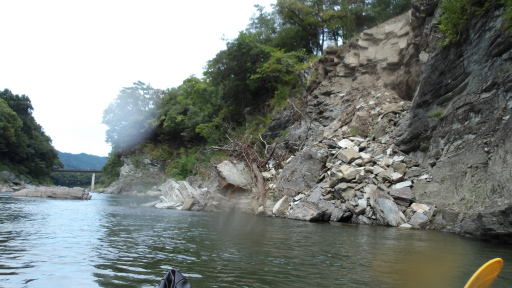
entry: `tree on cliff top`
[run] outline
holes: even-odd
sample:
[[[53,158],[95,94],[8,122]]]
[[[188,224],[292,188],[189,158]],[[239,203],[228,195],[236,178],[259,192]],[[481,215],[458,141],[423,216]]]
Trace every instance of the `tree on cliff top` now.
[[[54,166],[63,166],[59,160],[57,151],[54,148],[50,137],[46,135],[41,126],[37,123],[32,115],[33,108],[29,97],[25,95],[14,95],[10,90],[6,89],[0,93],[0,166],[3,166],[9,170],[19,174],[24,175],[36,181],[46,183],[50,182],[50,176]]]
[[[365,29],[376,25],[405,12],[410,8],[411,0],[374,0],[370,1],[364,0],[277,0],[274,8],[280,20],[273,23],[279,23],[282,29],[298,28],[301,32],[297,34],[307,39],[309,43],[309,47],[304,46],[295,48],[297,49],[301,48],[319,55],[323,50],[328,42],[337,46],[340,42],[346,43],[353,37]],[[259,9],[260,17],[253,17],[252,22],[257,21],[262,22],[262,17],[268,17],[273,14],[265,14]],[[275,35],[281,35],[278,31]]]

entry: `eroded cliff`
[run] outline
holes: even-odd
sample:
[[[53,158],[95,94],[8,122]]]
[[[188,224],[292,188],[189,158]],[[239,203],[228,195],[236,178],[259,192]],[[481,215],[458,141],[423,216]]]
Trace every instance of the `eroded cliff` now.
[[[304,94],[275,116],[262,137],[275,139],[274,145],[268,147],[266,167],[257,167],[252,163],[223,163],[212,168],[206,179],[188,179],[191,185],[171,180],[153,189],[152,194],[162,196],[160,207],[216,211],[236,207],[245,211],[311,221],[345,221],[355,223],[439,229],[490,240],[512,242],[512,118],[512,37],[501,29],[503,8],[500,4],[492,5],[471,22],[467,32],[458,43],[441,48],[438,44],[442,36],[437,32],[438,18],[441,12],[436,1],[414,1],[409,12],[362,33],[347,45],[327,49],[317,65],[302,74],[308,84]]]
[[[503,31],[503,7],[496,3],[471,22],[466,35],[456,44],[442,48],[437,45],[442,36],[436,30],[438,16],[442,13],[435,2],[414,2],[411,12],[364,32],[349,44],[339,49],[327,49],[318,67],[318,81],[311,86],[307,98],[308,118],[317,125],[309,125],[321,131],[321,137],[309,137],[309,147],[298,153],[296,164],[292,160],[278,177],[276,187],[282,195],[293,197],[292,204],[300,202],[296,196],[304,192],[306,199],[332,212],[339,207],[345,216],[346,203],[351,206],[352,222],[376,223],[390,225],[389,221],[378,220],[379,209],[376,199],[393,199],[405,217],[397,223],[410,222],[416,211],[409,212],[393,191],[396,181],[384,175],[368,173],[370,167],[396,172],[375,158],[381,155],[403,157],[407,171],[400,180],[410,181],[414,202],[426,204],[433,211],[421,213],[429,217],[425,227],[446,230],[483,239],[512,242],[512,213],[511,121],[510,116],[512,105],[512,36]],[[359,195],[352,199],[340,197],[345,203],[337,203],[330,199],[327,187],[335,188],[331,181],[337,179],[335,166],[350,164],[343,160],[336,162],[329,154],[329,150],[339,154],[339,141],[355,134],[365,137],[357,145],[364,144],[364,151],[374,155],[369,164],[359,167],[367,175],[359,180],[341,180],[351,185]],[[318,164],[308,165],[313,169],[299,169],[306,159],[315,159]],[[358,212],[354,204],[358,198],[366,210]],[[292,125],[288,141],[293,142],[297,130]],[[319,182],[314,175],[330,174]],[[375,197],[375,191],[385,195]],[[380,153],[390,148],[388,154]]]

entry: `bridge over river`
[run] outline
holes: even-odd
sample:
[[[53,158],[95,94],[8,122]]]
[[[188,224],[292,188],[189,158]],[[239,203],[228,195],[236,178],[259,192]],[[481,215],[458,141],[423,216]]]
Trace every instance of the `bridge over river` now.
[[[74,169],[54,169],[51,171],[56,172],[70,172],[87,173],[102,173],[102,171],[100,170],[92,170]]]
[[[102,171],[101,170],[97,170],[71,169],[53,169],[52,172],[66,172],[85,173],[92,173],[91,182],[91,193],[94,189],[95,175],[97,173],[102,173]]]

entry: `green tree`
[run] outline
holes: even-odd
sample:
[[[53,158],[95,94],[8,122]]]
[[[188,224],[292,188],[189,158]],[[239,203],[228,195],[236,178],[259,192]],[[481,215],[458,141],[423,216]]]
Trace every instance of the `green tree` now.
[[[0,153],[5,152],[11,151],[15,148],[16,142],[17,137],[20,137],[21,132],[22,122],[17,115],[8,105],[3,99],[0,99]]]
[[[295,27],[300,29],[302,35],[306,35],[309,43],[309,48],[304,46],[298,47],[320,55],[327,43],[332,43],[337,46],[340,42],[347,42],[355,35],[370,27],[374,26],[380,23],[407,11],[410,7],[411,0],[374,0],[370,1],[360,0],[278,0],[275,6],[276,13],[279,15],[283,28]],[[279,30],[275,35],[280,35]]]
[[[117,152],[111,152],[109,154],[107,162],[105,164],[102,169],[102,175],[101,175],[104,185],[109,185],[120,177],[120,170],[124,163],[122,160],[122,156],[121,153]]]
[[[263,104],[274,92],[268,87],[261,85],[251,85],[249,80],[270,57],[270,52],[265,45],[258,44],[256,35],[241,31],[237,38],[227,43],[227,48],[219,52],[216,57],[208,62],[204,75],[209,78],[213,86],[217,87],[221,102],[230,109],[230,113],[228,121],[234,123],[240,124],[245,120],[244,109]]]
[[[302,32],[309,43],[309,49],[314,53],[319,54],[323,51],[324,43],[326,39],[325,22],[323,21],[322,14],[324,9],[323,0],[278,0],[276,3],[275,8],[278,14],[284,23],[293,27],[299,27]]]
[[[169,89],[163,92],[163,96],[160,103],[154,125],[158,132],[158,141],[167,143],[171,143],[175,146],[195,142],[201,142],[205,140],[196,130],[199,125],[211,122],[221,108],[222,103],[216,89],[211,86],[207,78],[200,79],[194,76],[191,76],[183,81],[181,85],[175,88]]]
[[[271,46],[275,46],[274,40],[277,36],[280,29],[281,20],[275,10],[269,11],[265,11],[265,7],[257,4],[254,7],[256,8],[256,12],[251,16],[250,21],[245,31],[248,34],[253,34],[253,35],[258,43]]]
[[[443,12],[442,16],[438,18],[440,23],[439,27],[439,31],[443,34],[444,38],[441,42],[441,47],[452,43],[456,43],[464,33],[468,25],[469,21],[485,11],[492,5],[504,5],[506,6],[505,10],[503,14],[504,24],[503,29],[510,32],[512,29],[512,0],[502,0],[500,4],[496,1],[484,0],[481,1],[477,0],[443,0],[440,7]]]
[[[438,18],[440,23],[439,27],[439,31],[444,35],[444,39],[441,41],[441,45],[445,45],[456,42],[458,41],[463,31],[466,27],[469,18],[469,14],[474,13],[474,9],[471,4],[470,0],[445,0],[441,3],[440,7],[443,12],[442,16]]]
[[[4,120],[0,120],[4,136],[2,152],[0,150],[0,162],[5,166],[10,167],[13,172],[27,176],[37,181],[44,182],[50,182],[50,176],[54,166],[63,166],[59,160],[57,152],[52,145],[51,138],[45,134],[41,126],[37,123],[32,115],[33,108],[29,97],[25,95],[14,95],[10,90],[6,89],[0,93],[0,98],[4,104],[0,104],[1,116]],[[13,113],[16,113],[17,121]],[[10,110],[5,107],[6,103]]]

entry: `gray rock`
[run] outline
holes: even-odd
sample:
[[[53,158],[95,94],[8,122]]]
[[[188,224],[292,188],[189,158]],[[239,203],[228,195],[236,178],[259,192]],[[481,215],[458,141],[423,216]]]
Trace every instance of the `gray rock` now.
[[[383,182],[387,182],[391,183],[395,182],[393,180],[393,175],[394,171],[391,169],[387,169],[389,170],[382,171],[379,175],[381,178]]]
[[[224,179],[226,183],[224,186],[229,184],[238,187],[248,190],[250,189],[252,182],[252,178],[249,170],[243,162],[222,161],[222,163],[216,166],[216,167],[219,172],[220,176]]]
[[[352,200],[353,198],[354,200],[355,194],[355,190],[353,189],[349,189],[345,191],[342,194],[343,199],[344,199],[348,201]]]
[[[386,104],[382,105],[383,110],[386,112],[398,112],[403,111],[403,104],[397,103],[389,103],[391,104]]]
[[[352,217],[352,212],[348,209],[335,208],[331,214],[331,216],[330,221],[337,222],[348,222]]]
[[[357,159],[360,159],[361,157],[359,153],[352,148],[347,148],[349,149],[344,149],[339,152],[338,157],[338,158],[346,163],[351,163]]]
[[[283,169],[276,182],[276,190],[281,191],[283,194],[293,196],[305,191],[310,191],[316,184],[318,177],[326,162],[329,154],[328,148],[315,146],[313,147],[308,147],[296,155]]]
[[[413,226],[411,224],[405,223],[403,225],[402,223],[399,227],[398,225],[398,228],[403,229],[411,229]]]
[[[428,205],[419,203],[413,203],[411,206],[412,209],[416,212],[427,212],[431,209],[430,208]]]
[[[281,135],[283,131],[287,130],[287,129],[295,116],[295,111],[292,106],[279,111],[278,115],[272,119],[271,123],[267,126],[265,131],[262,135],[263,139],[272,138],[270,139],[275,139]]]
[[[349,190],[349,186],[345,183],[340,183],[334,187],[334,191],[335,190],[341,193],[347,190],[348,188]]]
[[[357,216],[362,215],[366,213],[366,205],[365,207],[359,206],[354,206],[350,203],[348,202],[344,204],[346,205],[346,206],[351,212],[351,213]]]
[[[294,206],[292,210],[288,213],[287,217],[291,219],[301,220],[313,222],[326,221],[330,221],[331,215],[326,213],[326,209],[322,208],[317,204],[309,201],[301,201]]]
[[[418,167],[412,167],[406,171],[405,176],[409,178],[414,177],[418,177],[424,174],[424,170]]]
[[[392,186],[391,189],[398,189],[406,187],[410,187],[412,186],[412,182],[410,181],[406,181],[398,183],[397,183]]]
[[[393,198],[396,203],[406,207],[409,207],[411,204],[415,199],[415,197],[410,188],[411,187],[405,187],[397,189],[392,189],[389,191],[389,195]]]
[[[274,215],[279,216],[284,216],[288,210],[289,206],[288,199],[289,198],[288,196],[284,196],[275,204],[272,211]]]
[[[158,197],[162,196],[162,192],[160,191],[148,191],[146,194],[146,196],[151,197]],[[94,191],[97,192],[99,191]]]
[[[386,156],[384,156],[380,162],[379,165],[383,167],[387,167],[386,168],[392,165],[393,161],[394,160],[390,159]]]
[[[378,166],[373,166],[373,174],[377,175],[385,171],[383,168],[377,165]]]
[[[373,223],[374,222],[365,216],[363,215],[357,215],[359,216],[355,216],[354,222],[360,224],[372,225]]]
[[[391,200],[383,198],[378,198],[375,202],[377,207],[373,207],[377,217],[383,225],[397,226],[403,223],[400,216],[400,212],[397,207],[395,203]]]
[[[267,214],[266,210],[265,210],[264,206],[259,206],[257,210],[255,211],[255,215],[258,216],[266,216]]]
[[[194,201],[194,199],[192,198],[188,198],[188,200],[187,198],[183,204],[180,209],[183,210],[190,210],[192,208]]]
[[[343,149],[351,148],[355,146],[355,144],[351,141],[347,139],[343,139],[336,144]]]
[[[392,165],[393,170],[398,173],[405,176],[407,168],[406,164],[399,162],[394,162]]]
[[[396,183],[400,182],[404,180],[404,175],[400,173],[394,172],[392,174],[391,172],[391,177],[392,183]]]
[[[428,216],[425,215],[425,214],[417,212],[418,213],[414,213],[414,214],[409,221],[408,224],[413,225],[411,226],[421,228],[425,228],[428,226],[429,222]]]

